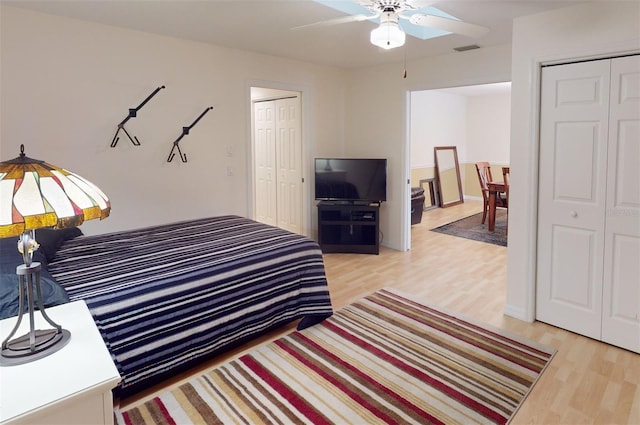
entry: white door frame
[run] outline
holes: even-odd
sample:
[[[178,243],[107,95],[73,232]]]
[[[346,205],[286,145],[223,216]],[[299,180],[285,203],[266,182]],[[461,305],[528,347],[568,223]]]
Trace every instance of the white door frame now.
[[[310,163],[309,154],[312,150],[309,146],[309,136],[307,132],[310,127],[308,121],[311,115],[307,113],[309,107],[310,91],[308,87],[279,82],[256,80],[248,80],[246,88],[246,95],[248,112],[247,119],[247,217],[254,218],[255,180],[254,172],[255,160],[253,125],[254,118],[253,107],[253,101],[251,95],[251,88],[255,87],[290,92],[298,92],[300,97],[301,111],[301,140],[302,174],[304,181],[302,185],[302,195],[303,205],[301,206],[302,222],[301,234],[311,237],[311,196],[313,192],[310,188],[309,185],[312,180],[309,175],[310,169],[308,165]]]
[[[403,219],[402,225],[401,250],[406,251],[411,249],[411,208],[410,204],[411,194],[411,159],[412,155],[411,148],[412,141],[411,139],[412,93],[426,91],[436,91],[453,88],[459,88],[480,86],[499,83],[510,82],[510,79],[494,81],[485,81],[484,79],[480,81],[464,82],[451,86],[422,88],[413,88],[405,91],[405,114],[405,123],[406,127],[405,132],[406,138],[404,146],[403,183],[406,187],[403,191],[402,215]],[[477,199],[482,200],[482,198],[474,198],[472,197],[468,199]]]
[[[400,241],[400,247],[401,251],[407,251],[411,250],[411,197],[411,90],[405,90],[405,136],[404,151],[402,169],[403,172],[402,181],[404,188],[402,192],[401,227],[402,231]]]
[[[526,217],[523,223],[527,226],[525,231],[527,243],[525,249],[524,267],[520,267],[521,259],[514,259],[508,260],[507,280],[507,304],[504,311],[506,315],[530,322],[535,321],[536,295],[537,242],[539,159],[540,131],[540,106],[541,70],[544,65],[575,62],[582,60],[599,59],[638,52],[632,40],[627,47],[621,45],[611,46],[598,51],[589,50],[582,52],[563,52],[550,55],[535,56],[530,59],[530,76],[531,80],[529,90],[531,94],[530,117],[531,122],[529,140],[527,169],[522,170],[521,176],[530,178],[522,186],[518,185],[516,189],[526,194],[523,207],[526,212]],[[524,281],[524,304],[522,310],[513,308],[508,304],[511,281]],[[512,180],[512,184],[516,181]]]

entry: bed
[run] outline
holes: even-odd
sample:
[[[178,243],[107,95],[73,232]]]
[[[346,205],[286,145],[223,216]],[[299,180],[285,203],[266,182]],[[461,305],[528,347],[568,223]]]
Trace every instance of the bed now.
[[[219,354],[275,328],[299,319],[298,328],[310,326],[330,316],[333,312],[328,291],[321,252],[316,242],[303,236],[237,216],[223,216],[181,222],[101,235],[66,237],[45,260],[50,277],[65,290],[70,301],[85,299],[123,380],[115,392],[118,397],[126,397],[212,356]]]

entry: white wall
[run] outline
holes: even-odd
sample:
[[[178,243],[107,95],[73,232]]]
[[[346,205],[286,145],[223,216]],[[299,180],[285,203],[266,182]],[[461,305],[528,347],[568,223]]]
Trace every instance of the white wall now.
[[[27,155],[72,170],[98,185],[112,200],[112,214],[106,221],[90,221],[81,228],[87,235],[209,215],[230,214],[249,215],[248,189],[251,179],[249,159],[250,135],[250,85],[302,91],[305,131],[307,178],[314,155],[338,155],[344,151],[344,110],[345,74],[341,70],[60,17],[0,5],[0,159],[5,160],[18,156],[20,144],[25,143]],[[132,135],[138,136],[142,146],[134,147],[123,134],[115,149],[109,147],[117,125],[157,87],[166,86],[137,113],[125,126]],[[214,106],[179,144],[188,157],[188,163],[166,161],[173,142],[207,106]],[[307,188],[308,204],[312,205],[313,191]],[[228,166],[234,175],[227,175]]]
[[[500,93],[498,94],[471,96],[467,97],[466,147],[464,156],[461,157],[461,162],[472,163],[480,161],[487,161],[493,164],[509,164],[510,138],[511,98],[510,93]]]
[[[538,133],[539,81],[540,65],[544,63],[575,60],[632,51],[640,52],[640,2],[622,1],[604,1],[578,5],[558,10],[520,18],[514,21],[512,67],[512,117],[511,130],[509,240],[507,304],[504,310],[507,314],[527,320],[535,319],[536,228],[538,161]]]
[[[88,222],[81,228],[87,234],[139,227],[178,219],[228,213],[249,215],[251,201],[247,193],[251,179],[249,163],[250,85],[302,91],[308,182],[311,159],[315,156],[351,156],[384,157],[389,159],[389,200],[382,208],[383,245],[403,250],[408,208],[408,161],[406,143],[408,135],[408,95],[410,91],[508,81],[510,77],[510,46],[499,46],[407,63],[408,78],[402,78],[402,68],[395,64],[376,68],[347,71],[49,15],[0,5],[0,159],[14,158],[23,142],[29,155],[75,171],[100,186],[112,200],[112,216],[102,222]],[[135,147],[122,138],[115,149],[108,147],[118,123],[159,85],[167,86],[127,123],[127,129],[140,138],[142,146]],[[180,143],[190,162],[165,162],[173,142],[206,106],[215,106]],[[315,228],[312,190],[307,188],[309,225]],[[228,166],[235,175],[227,176]]]
[[[381,209],[381,226],[384,236],[383,244],[395,249],[406,250],[408,233],[409,177],[410,163],[407,142],[409,135],[409,92],[413,91],[500,82],[511,80],[511,47],[507,45],[449,54],[407,63],[408,76],[405,80],[402,75],[403,67],[397,64],[350,71],[348,78],[346,112],[346,149],[350,155],[365,154],[388,158],[388,201]]]
[[[419,168],[434,167],[434,146],[457,146],[458,155],[459,159],[464,157],[464,152],[467,142],[467,98],[463,96],[436,91],[419,91],[411,93],[410,117],[411,163],[411,168]]]
[[[411,168],[434,167],[433,147],[438,146],[457,146],[459,163],[471,163],[482,161],[498,164],[508,164],[509,159],[510,129],[510,92],[478,95],[461,95],[438,90],[411,92],[410,130],[411,144]]]

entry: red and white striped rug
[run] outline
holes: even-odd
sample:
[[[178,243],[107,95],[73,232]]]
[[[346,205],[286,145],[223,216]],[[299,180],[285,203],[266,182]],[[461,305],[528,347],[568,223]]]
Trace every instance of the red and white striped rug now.
[[[391,289],[383,289],[344,308],[319,325],[288,335],[214,369],[129,410],[115,412],[119,424],[311,424],[438,423],[446,424],[508,423],[555,353],[553,349],[423,303]]]

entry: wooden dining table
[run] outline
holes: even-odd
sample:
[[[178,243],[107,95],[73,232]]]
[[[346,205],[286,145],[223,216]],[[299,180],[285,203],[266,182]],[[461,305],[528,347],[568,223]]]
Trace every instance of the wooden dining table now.
[[[488,203],[489,203],[488,222],[488,229],[491,233],[495,231],[496,207],[496,200],[499,192],[505,192],[505,182],[500,181],[501,182],[487,182],[487,186],[489,194],[489,198]]]

